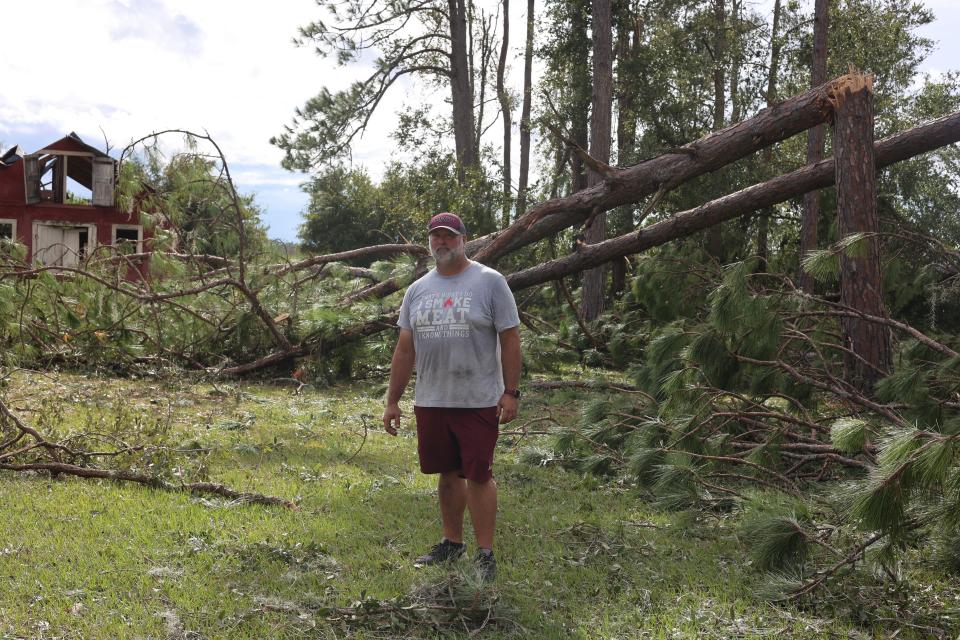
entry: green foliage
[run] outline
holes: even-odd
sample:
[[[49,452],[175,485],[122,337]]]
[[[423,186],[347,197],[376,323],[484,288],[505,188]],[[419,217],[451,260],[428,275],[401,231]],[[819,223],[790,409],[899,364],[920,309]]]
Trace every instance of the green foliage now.
[[[311,196],[299,232],[305,250],[316,253],[333,253],[370,245],[401,241],[402,237],[410,237],[413,232],[412,221],[391,213],[379,190],[362,169],[350,169],[336,167],[314,176],[301,188]],[[357,262],[365,266],[370,264],[372,257]],[[388,236],[385,230],[390,230],[396,236]]]
[[[723,340],[719,334],[711,331],[705,331],[695,337],[684,351],[684,357],[698,364],[709,385],[721,388],[727,387],[731,379],[739,371],[739,365],[726,348]]]
[[[327,168],[315,174],[301,187],[311,197],[298,233],[307,251],[314,253],[333,253],[378,244],[412,242],[425,243],[425,226],[430,217],[440,211],[456,211],[464,220],[471,236],[484,234],[495,229],[495,215],[500,197],[494,179],[479,170],[471,171],[463,183],[458,179],[456,161],[451,153],[438,151],[434,148],[425,150],[422,156],[408,163],[393,162],[388,165],[381,181],[376,184],[363,169],[349,169],[338,165]],[[368,265],[373,258],[360,258],[356,264]]]
[[[810,251],[802,260],[803,269],[818,281],[826,283],[835,281],[839,278],[840,270],[840,258],[842,254],[852,258],[864,256],[867,249],[867,243],[871,235],[863,233],[854,233],[846,236],[827,249]]]
[[[836,420],[831,426],[830,435],[831,444],[841,452],[852,454],[862,450],[868,441],[868,424],[866,421],[856,418],[849,417]]]
[[[187,149],[168,158],[155,142],[145,147],[142,154],[130,156],[122,163],[118,185],[120,205],[138,213],[144,226],[155,227],[160,220],[163,233],[158,232],[154,242],[155,248],[226,257],[238,256],[242,245],[248,260],[264,250],[267,235],[260,221],[261,210],[251,195],[240,195],[226,178],[223,160],[215,160],[197,151],[197,140],[187,135],[185,142]]]
[[[807,530],[811,523],[811,515],[807,506],[802,500],[780,494],[758,494],[745,507],[743,518],[741,522],[741,532],[755,566],[762,570],[771,571],[782,571],[799,568],[809,553],[811,544],[810,535]]]
[[[700,494],[696,481],[697,469],[691,458],[680,453],[669,453],[661,464],[655,467],[653,472],[654,482],[651,488],[655,495],[655,503],[658,507],[669,510],[680,510],[689,509],[700,502]]]
[[[938,564],[947,568],[954,573],[960,573],[960,529],[948,526],[940,529],[933,538],[934,548],[934,557]]]

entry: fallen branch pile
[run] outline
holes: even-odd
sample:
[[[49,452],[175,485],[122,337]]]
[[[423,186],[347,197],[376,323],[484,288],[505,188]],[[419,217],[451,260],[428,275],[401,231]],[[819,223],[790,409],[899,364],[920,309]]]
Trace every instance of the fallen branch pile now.
[[[45,472],[54,476],[63,475],[134,483],[166,491],[213,495],[226,498],[239,503],[259,504],[269,506],[281,506],[291,509],[297,508],[295,503],[287,499],[250,492],[240,492],[222,484],[207,482],[172,482],[159,475],[148,474],[129,469],[112,469],[99,467],[97,462],[130,455],[148,455],[160,445],[130,444],[112,439],[114,446],[106,449],[94,450],[79,447],[72,442],[79,438],[73,436],[64,441],[51,439],[24,422],[4,403],[0,402],[0,470],[23,472]],[[157,473],[165,471],[158,468]]]

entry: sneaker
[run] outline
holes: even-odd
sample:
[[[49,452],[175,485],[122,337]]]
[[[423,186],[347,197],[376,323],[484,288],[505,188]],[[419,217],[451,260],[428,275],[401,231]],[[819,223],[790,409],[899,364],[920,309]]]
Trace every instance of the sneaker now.
[[[495,580],[497,569],[497,564],[492,550],[483,549],[478,551],[474,559],[474,563],[481,579],[486,582]]]
[[[433,546],[429,552],[415,559],[414,566],[422,566],[450,562],[457,559],[465,553],[466,545],[463,543],[455,543],[445,538],[441,542]]]

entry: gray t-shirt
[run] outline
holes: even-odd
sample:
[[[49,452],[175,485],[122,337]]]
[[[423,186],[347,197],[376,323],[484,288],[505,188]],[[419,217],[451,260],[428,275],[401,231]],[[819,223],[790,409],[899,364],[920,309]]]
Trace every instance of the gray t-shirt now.
[[[434,269],[407,288],[401,308],[398,325],[413,332],[417,377],[415,405],[425,407],[483,408],[495,406],[504,391],[498,333],[519,325],[519,316],[514,298],[503,276],[498,272],[479,263],[472,262],[465,270],[453,276],[442,276]]]

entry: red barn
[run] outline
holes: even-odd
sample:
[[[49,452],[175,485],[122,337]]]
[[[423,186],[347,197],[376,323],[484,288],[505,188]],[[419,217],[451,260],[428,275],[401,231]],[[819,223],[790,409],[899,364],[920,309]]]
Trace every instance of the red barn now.
[[[115,190],[117,175],[117,160],[83,142],[74,132],[67,136],[33,153],[26,154],[16,145],[0,156],[0,238],[14,239],[26,245],[30,261],[41,265],[75,266],[95,251],[121,251],[125,253],[144,253],[144,243],[152,235],[139,224],[139,215],[120,210],[116,205]],[[130,273],[128,277],[139,278],[140,273]]]

